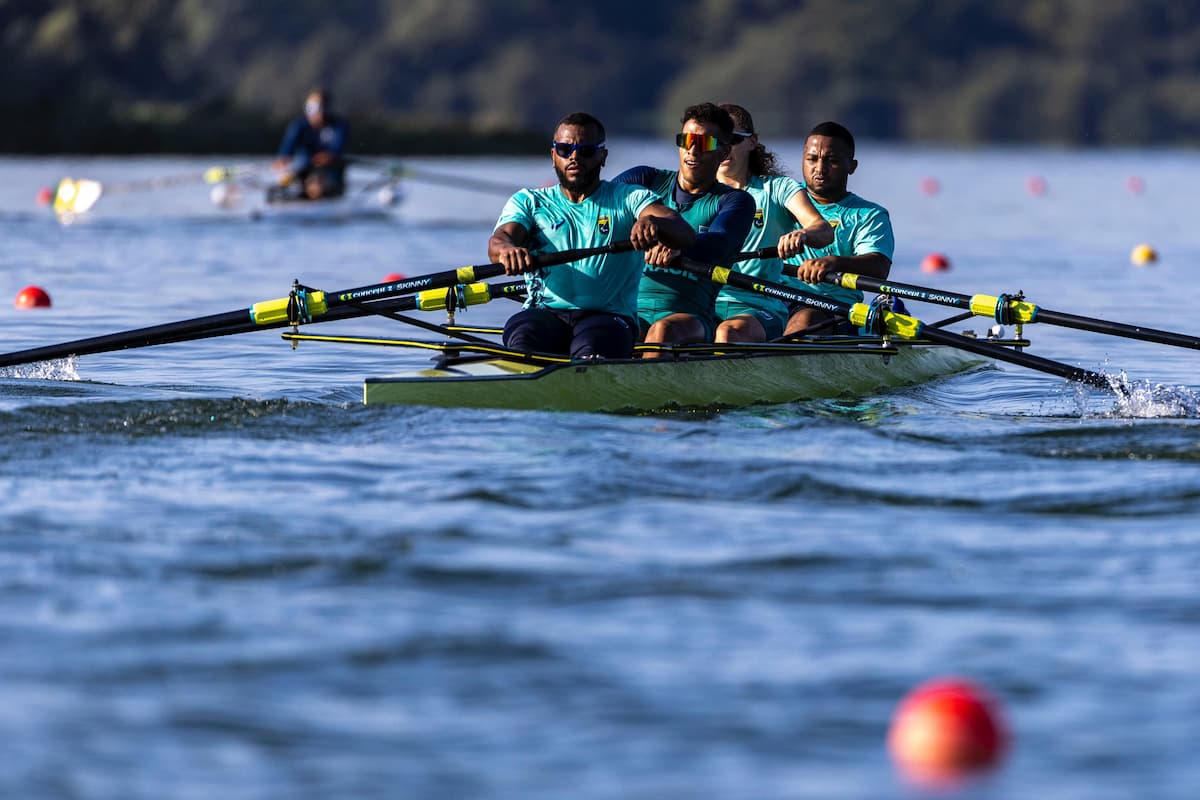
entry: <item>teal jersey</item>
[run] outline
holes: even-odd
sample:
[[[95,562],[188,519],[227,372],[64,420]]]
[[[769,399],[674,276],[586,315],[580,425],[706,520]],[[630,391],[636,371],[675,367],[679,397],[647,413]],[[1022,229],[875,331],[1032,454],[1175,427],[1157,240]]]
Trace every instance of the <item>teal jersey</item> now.
[[[888,211],[881,206],[849,192],[844,198],[836,203],[822,204],[813,199],[814,206],[834,229],[835,237],[832,244],[823,248],[806,247],[803,253],[788,259],[787,263],[798,264],[805,260],[829,255],[852,256],[879,253],[892,260],[895,245],[893,232]],[[836,300],[852,304],[862,302],[864,298],[863,291],[851,290],[825,283],[811,284],[785,275],[784,283],[802,290],[830,297]]]
[[[753,176],[745,189],[754,199],[756,206],[753,224],[741,250],[750,251],[775,245],[781,236],[797,228],[799,224],[785,205],[796,194],[804,190],[804,186],[789,176],[772,175],[768,176]],[[783,302],[756,292],[726,286],[721,289],[717,299],[719,312],[723,304],[743,304],[781,316],[786,316],[786,306]],[[726,265],[739,272],[773,282],[781,282],[783,262],[780,258],[767,259],[749,259]]]
[[[511,222],[517,222],[530,233],[525,243],[532,253],[559,252],[570,249],[598,247],[629,239],[632,227],[642,212],[659,198],[646,188],[603,181],[594,193],[578,203],[571,202],[558,186],[520,190],[506,202],[495,228]],[[627,253],[596,255],[574,262],[540,269],[526,274],[527,296],[525,308],[542,307],[555,309],[600,311],[631,317],[636,317],[638,286],[644,264],[642,252],[632,251]]]
[[[677,199],[678,172],[642,166],[627,170],[615,179],[620,182],[644,186],[654,193],[658,201],[677,211],[697,233],[696,242],[684,252],[685,256],[706,263],[726,264],[744,240],[752,222],[753,200],[748,194],[716,182],[703,194],[691,197],[682,205]],[[715,327],[716,319],[714,304],[720,285],[702,279],[687,270],[646,266],[638,293],[638,314],[647,325],[670,314],[682,312],[699,317],[710,327]]]

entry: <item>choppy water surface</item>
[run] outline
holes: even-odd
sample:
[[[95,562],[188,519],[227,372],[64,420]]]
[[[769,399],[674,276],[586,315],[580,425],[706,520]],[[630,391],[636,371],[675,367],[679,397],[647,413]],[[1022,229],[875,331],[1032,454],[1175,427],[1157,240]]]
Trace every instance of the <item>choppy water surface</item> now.
[[[1001,769],[950,794],[1002,798],[1190,798],[1200,783],[1193,752],[1200,743],[1200,401],[1200,353],[1031,325],[1035,353],[1124,377],[1134,390],[1128,402],[1006,365],[887,395],[700,414],[614,416],[360,406],[361,379],[428,356],[306,342],[295,352],[269,332],[96,356],[9,372],[0,381],[0,794],[17,797],[573,797],[879,798],[922,794],[894,771],[883,744],[889,719],[904,692],[934,675],[966,675],[1001,701],[1014,741]],[[225,215],[208,206],[203,185],[104,197],[91,217],[61,227],[33,204],[36,189],[65,175],[119,181],[205,169],[208,161],[5,161],[0,198],[0,300],[35,282],[55,299],[48,312],[0,307],[5,351],[236,309],[286,294],[293,278],[329,291],[480,262],[502,198],[413,183],[392,221],[311,226]],[[1189,287],[1200,252],[1187,211],[1200,160],[1191,153],[940,152],[865,147],[855,187],[891,208],[900,246],[893,278],[964,292],[1017,292],[1051,309],[1200,333]],[[428,162],[431,168],[520,185],[545,183],[549,164],[520,159]],[[612,150],[613,171],[643,161],[670,164],[674,149],[629,141]],[[934,249],[952,258],[949,274],[923,276],[916,265]],[[1153,268],[1131,268],[1127,254],[1141,240],[1163,255]],[[498,323],[513,306],[473,308],[464,321]],[[395,335],[390,323],[357,321],[335,330]],[[1046,178],[1046,196],[1025,192],[1030,174]],[[917,191],[923,176],[941,180],[938,196]],[[1143,195],[1126,191],[1127,175],[1145,179]],[[783,144],[784,161],[799,167],[799,148]],[[951,312],[917,306],[931,320]]]

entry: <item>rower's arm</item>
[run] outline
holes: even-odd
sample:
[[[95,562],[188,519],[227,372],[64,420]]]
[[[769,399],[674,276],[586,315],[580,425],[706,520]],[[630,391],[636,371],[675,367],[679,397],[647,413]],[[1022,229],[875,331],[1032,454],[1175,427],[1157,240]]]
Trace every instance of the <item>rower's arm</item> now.
[[[488,255],[490,262],[504,265],[506,274],[515,275],[531,270],[533,265],[531,256],[527,248],[522,246],[528,237],[528,230],[518,222],[506,222],[497,227],[488,243]]]
[[[853,273],[883,280],[887,278],[890,271],[891,259],[881,253],[874,252],[851,256],[828,255],[806,260],[798,265],[784,264],[785,274],[793,275],[803,281],[810,283],[820,283],[824,275],[829,272]]]
[[[675,250],[682,250],[693,245],[696,236],[694,229],[674,210],[661,203],[655,202],[645,207],[640,214],[631,233],[631,239],[637,249],[643,250],[654,244],[659,243]]]
[[[803,244],[815,248],[823,248],[831,244],[834,240],[834,230],[827,220],[821,215],[812,202],[805,190],[794,192],[784,205],[804,230]],[[783,253],[781,248],[780,256],[786,258],[795,253]]]

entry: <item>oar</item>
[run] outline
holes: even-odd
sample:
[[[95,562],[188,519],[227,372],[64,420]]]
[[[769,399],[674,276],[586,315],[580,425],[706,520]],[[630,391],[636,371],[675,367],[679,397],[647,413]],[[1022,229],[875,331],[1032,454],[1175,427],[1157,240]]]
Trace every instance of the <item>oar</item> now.
[[[412,295],[335,307],[314,322],[325,322],[379,315],[463,338],[472,338],[446,326],[433,326],[413,318],[400,316],[400,312],[413,311],[432,312],[452,307],[456,309],[486,303],[501,297],[521,302],[525,292],[525,280],[497,283],[479,282],[451,287],[425,290]],[[291,325],[289,321],[261,325],[253,322],[242,321],[232,325],[199,333],[174,333],[148,339],[142,346],[151,346],[244,333]]]
[[[0,355],[0,367],[227,335],[296,324],[326,321],[376,313],[371,302],[427,290],[467,285],[504,274],[504,267],[497,263],[478,266],[467,266],[408,279],[368,285],[330,293],[298,287],[287,297],[256,303],[250,307],[181,321],[24,350]],[[578,249],[540,255],[534,258],[535,268],[554,266],[601,254],[627,252],[633,249],[629,240],[599,247]]]
[[[1179,333],[1050,310],[1010,295],[962,294],[904,283],[885,281],[857,274],[831,272],[822,281],[854,290],[864,290],[968,310],[974,315],[993,318],[999,324],[1043,323],[1092,332],[1193,349],[1200,349],[1200,337]],[[756,251],[739,254],[736,259],[777,257],[777,248],[764,248]],[[798,268],[794,265],[784,264],[784,272],[795,277]]]
[[[916,318],[876,308],[864,303],[849,304],[740,273],[721,266],[706,265],[683,258],[674,263],[688,271],[718,283],[756,292],[788,302],[799,302],[813,308],[821,309],[847,319],[856,326],[883,331],[898,339],[913,340],[921,339],[950,346],[1000,361],[1004,361],[1074,381],[1113,391],[1111,382],[1102,374],[1030,354],[1015,352],[998,345],[948,332],[928,325]]]
[[[509,196],[521,186],[500,182],[409,167],[398,163],[388,163],[373,159],[349,157],[345,161],[350,164],[360,164],[377,168],[383,171],[385,176],[392,180],[404,179],[441,185],[473,191]]]
[[[105,195],[151,190],[202,182],[214,184],[244,176],[261,170],[261,167],[247,166],[211,167],[200,173],[194,172],[120,182],[102,182],[90,179],[80,179],[64,178],[56,185],[52,201],[52,208],[59,215],[87,213]]]

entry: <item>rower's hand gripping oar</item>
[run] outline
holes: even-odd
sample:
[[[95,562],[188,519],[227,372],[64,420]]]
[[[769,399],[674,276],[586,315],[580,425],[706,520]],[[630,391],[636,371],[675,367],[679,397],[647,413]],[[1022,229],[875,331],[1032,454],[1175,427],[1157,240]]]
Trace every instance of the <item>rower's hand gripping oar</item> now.
[[[882,280],[860,274],[831,272],[823,277],[822,281],[853,290],[863,290],[968,310],[977,316],[994,318],[998,324],[1042,323],[1156,343],[1200,350],[1200,337],[1141,326],[1077,315],[1048,309],[1007,294],[993,295],[981,294],[967,295],[909,284]],[[777,257],[777,249],[773,247],[739,254],[735,260]],[[795,265],[784,264],[784,272],[795,277]]]
[[[715,282],[755,292],[787,302],[799,302],[849,320],[852,324],[882,333],[901,340],[924,340],[957,348],[999,361],[1003,361],[1111,391],[1113,386],[1106,376],[1099,373],[1025,353],[1014,352],[992,343],[966,337],[926,325],[921,320],[863,303],[849,304],[740,273],[721,266],[702,264],[682,257],[673,265]]]
[[[299,323],[321,322],[374,314],[373,302],[424,291],[471,284],[504,274],[504,265],[493,263],[480,266],[467,266],[403,280],[380,283],[329,293],[321,291],[300,291],[286,297],[257,303],[250,307],[181,321],[8,353],[0,355],[0,367],[4,367],[78,356],[283,327]],[[623,241],[599,247],[578,249],[534,256],[534,268],[550,267],[601,254],[627,252],[633,249],[631,242]]]

